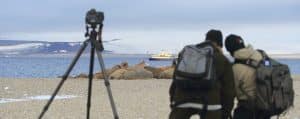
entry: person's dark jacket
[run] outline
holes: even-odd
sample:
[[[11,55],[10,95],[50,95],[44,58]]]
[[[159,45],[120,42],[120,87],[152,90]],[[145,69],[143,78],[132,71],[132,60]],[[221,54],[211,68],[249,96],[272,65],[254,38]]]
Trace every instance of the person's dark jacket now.
[[[235,91],[232,67],[232,65],[229,61],[223,54],[221,48],[216,48],[216,50],[214,60],[215,62],[217,79],[216,86],[208,92],[208,103],[209,105],[220,104],[222,105],[222,108],[223,114],[230,114],[234,104]],[[187,93],[186,91],[183,91],[175,86],[175,85],[172,81],[169,92],[171,102],[179,102],[185,100],[192,102],[203,104],[202,100],[190,98],[199,95],[199,92],[191,92]]]

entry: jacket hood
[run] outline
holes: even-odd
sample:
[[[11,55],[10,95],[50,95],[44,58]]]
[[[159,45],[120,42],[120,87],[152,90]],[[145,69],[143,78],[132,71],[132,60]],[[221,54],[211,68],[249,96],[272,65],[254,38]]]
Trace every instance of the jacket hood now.
[[[242,49],[238,50],[235,52],[234,53],[234,58],[239,59],[252,59],[256,61],[258,61],[262,60],[262,56],[257,50],[253,49],[254,48],[250,45],[248,45],[248,46]]]

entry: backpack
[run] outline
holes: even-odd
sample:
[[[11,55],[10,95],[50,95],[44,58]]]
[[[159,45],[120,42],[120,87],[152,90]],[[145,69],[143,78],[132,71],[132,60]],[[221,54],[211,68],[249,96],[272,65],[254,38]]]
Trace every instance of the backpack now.
[[[264,51],[260,50],[257,50],[262,54],[263,58],[260,62],[258,62],[250,59],[244,60],[235,59],[235,63],[238,63],[245,64],[256,69],[256,97],[254,103],[255,109],[257,110],[261,110],[266,112],[272,116],[274,115],[278,115],[286,111],[289,107],[293,106],[294,98],[293,81],[290,74],[289,67],[285,64],[283,64],[269,57]]]
[[[194,45],[189,45],[185,46],[179,55],[178,60],[178,62],[175,68],[173,77],[173,81],[178,88],[186,90],[198,90],[208,89],[212,88],[215,81],[215,76],[214,55],[214,48],[211,42],[205,42],[200,44]]]

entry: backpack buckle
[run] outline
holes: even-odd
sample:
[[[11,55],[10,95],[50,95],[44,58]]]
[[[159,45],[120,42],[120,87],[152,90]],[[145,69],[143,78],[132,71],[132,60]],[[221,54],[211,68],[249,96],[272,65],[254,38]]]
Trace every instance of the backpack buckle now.
[[[251,65],[251,59],[247,59],[249,60],[246,60],[246,64]]]

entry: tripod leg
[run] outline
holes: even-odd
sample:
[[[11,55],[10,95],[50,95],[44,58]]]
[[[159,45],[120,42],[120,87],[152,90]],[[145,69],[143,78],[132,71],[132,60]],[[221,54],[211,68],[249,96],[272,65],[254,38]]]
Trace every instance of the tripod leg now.
[[[89,119],[90,117],[90,110],[91,104],[92,88],[93,73],[94,65],[94,61],[95,49],[93,44],[91,44],[91,48],[92,46],[91,50],[90,59],[89,74],[89,78],[88,91],[87,107],[87,114],[86,118]]]
[[[109,96],[110,103],[112,108],[113,114],[115,119],[119,119],[116,108],[112,94],[109,81],[108,76],[105,70],[104,62],[102,56],[102,55],[99,50],[99,49],[95,44],[96,48],[96,51],[98,58],[99,63],[101,67],[102,72],[104,77],[105,83],[106,88]]]
[[[83,44],[73,60],[69,67],[63,76],[62,79],[57,87],[53,93],[51,97],[45,106],[44,106],[43,110],[40,114],[38,119],[42,119],[43,115],[45,114],[49,107],[52,102],[57,94],[64,83],[65,81],[68,77],[71,71],[80,57],[83,52],[87,46],[89,41],[90,41],[89,39],[83,42],[85,43]]]

